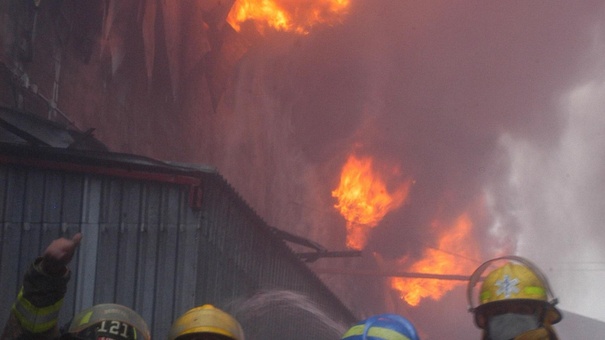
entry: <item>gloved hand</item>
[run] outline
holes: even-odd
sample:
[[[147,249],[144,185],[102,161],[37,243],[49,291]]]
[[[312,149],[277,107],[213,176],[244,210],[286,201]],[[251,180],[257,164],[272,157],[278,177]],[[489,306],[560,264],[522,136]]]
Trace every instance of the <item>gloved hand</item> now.
[[[40,267],[44,273],[54,276],[63,276],[67,271],[67,266],[73,258],[76,249],[81,241],[82,235],[81,233],[76,233],[71,239],[63,238],[56,239],[48,246],[42,256],[42,260],[40,264]]]

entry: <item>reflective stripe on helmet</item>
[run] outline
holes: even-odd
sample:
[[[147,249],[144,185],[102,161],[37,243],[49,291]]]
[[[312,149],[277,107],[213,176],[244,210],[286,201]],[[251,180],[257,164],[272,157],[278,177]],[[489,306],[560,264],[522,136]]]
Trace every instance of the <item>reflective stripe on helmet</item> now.
[[[544,288],[536,286],[526,286],[528,287],[523,287],[522,292],[528,295],[539,296],[546,296],[546,293]],[[480,301],[483,302],[491,300],[494,296],[493,297],[490,291],[483,291],[480,295]]]
[[[74,323],[74,326],[71,327],[79,327],[86,324],[90,322],[90,318],[92,317],[93,313],[93,311],[91,310],[87,312],[81,317],[77,323]]]
[[[544,288],[543,287],[533,286],[528,286],[523,289],[524,292],[530,295],[542,296],[546,296],[546,293]]]
[[[382,339],[395,340],[410,340],[408,337],[394,330],[386,328],[374,326],[368,330],[367,335],[369,337],[374,337]],[[342,339],[346,340],[349,336],[356,336],[363,335],[366,325],[362,324],[351,327],[345,334]]]
[[[52,305],[44,307],[37,307],[35,306],[23,296],[23,289],[22,287],[12,308],[13,313],[19,321],[22,327],[26,330],[33,333],[41,333],[52,329],[57,323],[60,310],[64,300],[62,299]]]

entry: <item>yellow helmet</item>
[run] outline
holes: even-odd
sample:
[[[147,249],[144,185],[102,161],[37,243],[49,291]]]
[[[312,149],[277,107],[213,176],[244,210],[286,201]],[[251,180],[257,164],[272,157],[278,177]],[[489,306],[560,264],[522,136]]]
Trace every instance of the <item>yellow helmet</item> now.
[[[467,294],[469,301],[469,311],[475,312],[475,322],[480,328],[484,328],[486,323],[485,314],[499,310],[506,312],[507,307],[518,309],[520,305],[543,305],[545,310],[542,322],[551,325],[560,321],[562,317],[560,313],[555,307],[558,301],[553,295],[546,278],[535,265],[523,258],[515,256],[505,256],[488,261],[481,265],[470,278]],[[506,262],[492,271],[484,278],[478,295],[479,305],[475,307],[473,301],[473,288],[481,279],[481,274],[496,261]]]
[[[489,273],[482,284],[479,299],[481,304],[498,301],[512,299],[527,299],[543,301],[547,301],[547,296],[545,286],[535,273],[528,268],[522,265],[509,262]]]
[[[169,340],[174,340],[183,335],[199,333],[211,333],[223,335],[231,338],[235,340],[245,340],[243,331],[238,321],[229,314],[209,304],[191,309],[177,319],[172,326],[169,335]]]

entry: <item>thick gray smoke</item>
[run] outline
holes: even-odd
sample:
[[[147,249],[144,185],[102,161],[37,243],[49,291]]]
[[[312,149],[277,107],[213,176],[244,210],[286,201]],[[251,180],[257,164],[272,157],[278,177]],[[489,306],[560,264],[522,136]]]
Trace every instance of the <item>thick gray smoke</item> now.
[[[103,14],[98,36],[86,37],[100,41],[86,67],[103,75],[103,84],[89,84],[88,100],[60,102],[80,127],[96,127],[95,135],[115,151],[130,152],[161,159],[213,164],[269,224],[308,238],[334,251],[345,248],[345,222],[335,209],[331,191],[337,186],[341,168],[350,152],[372,156],[380,169],[399,168],[403,177],[414,179],[407,203],[387,216],[371,234],[363,258],[321,259],[312,266],[378,270],[406,257],[411,264],[427,248],[437,248],[436,239],[461,213],[469,213],[480,255],[470,260],[477,264],[502,252],[530,257],[547,272],[566,309],[596,318],[605,315],[604,307],[594,303],[600,289],[589,282],[603,282],[603,244],[605,144],[604,82],[605,10],[603,1],[445,1],[351,0],[350,12],[341,25],[317,26],[306,36],[269,31],[262,39],[222,45],[211,39],[217,23],[205,24],[208,13],[198,6],[228,2],[105,1],[95,9],[81,8]],[[382,277],[355,277],[323,274],[321,278],[361,316],[395,311],[413,320],[426,338],[467,338],[474,329],[461,286],[437,301],[426,300],[413,309],[401,301]],[[233,77],[220,84],[217,70],[235,64]],[[83,85],[64,76],[61,96]],[[206,53],[224,48],[234,49],[214,60]],[[216,97],[209,89],[220,85],[225,92]]]
[[[269,37],[268,47],[252,52],[242,65],[242,72],[255,79],[254,85],[266,85],[256,91],[266,102],[269,97],[277,102],[263,108],[263,113],[278,110],[278,118],[291,124],[293,146],[299,149],[306,163],[314,164],[332,174],[326,178],[324,187],[333,189],[338,170],[351,150],[376,157],[378,161],[396,163],[415,181],[408,204],[390,217],[377,231],[368,249],[392,256],[400,256],[433,235],[425,231],[433,218],[453,219],[481,196],[487,184],[498,186],[509,175],[510,165],[501,143],[503,134],[537,144],[542,148],[552,148],[562,131],[565,119],[557,109],[557,98],[579,80],[579,67],[584,60],[577,53],[590,47],[592,27],[587,25],[595,11],[589,6],[522,4],[455,4],[447,2],[425,2],[418,4],[383,1],[354,3],[351,15],[343,26],[324,30],[303,38],[293,38],[286,35]],[[505,216],[509,235],[515,235],[520,223],[510,215]],[[493,220],[491,215],[478,223],[477,233],[484,235]],[[496,203],[507,206],[509,197],[499,196]],[[242,101],[242,90],[236,100]]]
[[[429,228],[435,218],[449,223],[463,212],[470,212],[483,258],[472,259],[477,263],[504,252],[528,256],[547,266],[545,259],[552,258],[558,268],[571,266],[566,257],[542,242],[544,236],[558,240],[558,246],[565,247],[569,228],[598,228],[596,221],[602,216],[602,194],[590,191],[588,203],[593,209],[564,207],[566,214],[582,214],[562,225],[556,221],[559,199],[577,206],[558,186],[567,186],[574,198],[585,190],[574,186],[600,185],[598,170],[603,168],[602,162],[589,160],[602,152],[602,135],[591,129],[595,139],[578,137],[592,124],[603,127],[602,109],[598,107],[602,81],[593,72],[603,66],[594,58],[595,48],[602,44],[603,4],[597,1],[577,3],[541,2],[357,1],[344,25],[317,30],[304,37],[279,34],[269,35],[263,45],[251,51],[242,62],[232,97],[234,114],[244,116],[244,126],[232,121],[231,128],[245,128],[256,141],[242,140],[241,132],[231,137],[231,146],[262,145],[245,163],[260,164],[252,169],[274,168],[279,180],[247,185],[259,210],[272,221],[333,248],[342,248],[344,221],[331,210],[330,192],[336,185],[340,168],[351,151],[374,156],[378,163],[398,165],[414,182],[408,203],[388,216],[372,234],[365,255],[376,252],[390,260],[406,256],[417,259],[426,247],[434,247],[439,230]],[[367,287],[385,288],[374,280],[326,277],[351,303],[366,313],[393,303],[387,292],[381,301],[360,299]],[[449,297],[437,303],[430,302],[412,312],[421,324],[425,314],[433,314],[449,301],[448,313],[460,313],[468,326],[471,322],[461,299]],[[367,258],[323,264],[377,269],[375,262]],[[568,158],[573,157],[579,147],[595,151],[574,163]],[[601,261],[602,255],[591,250],[581,261]],[[585,313],[592,313],[571,301],[563,306]],[[565,253],[574,254],[583,243],[577,239]],[[559,271],[550,279],[560,286]],[[595,167],[578,172],[576,165]],[[435,336],[428,324],[421,327]],[[581,109],[589,113],[575,118]],[[228,162],[221,166],[230,173]],[[279,196],[280,205],[272,205]]]

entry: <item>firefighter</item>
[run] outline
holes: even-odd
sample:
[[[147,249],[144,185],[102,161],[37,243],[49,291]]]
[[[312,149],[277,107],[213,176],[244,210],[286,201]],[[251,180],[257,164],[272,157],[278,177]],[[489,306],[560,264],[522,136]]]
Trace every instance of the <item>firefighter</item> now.
[[[234,317],[220,309],[208,304],[189,310],[177,319],[172,325],[169,335],[169,340],[245,340],[244,333],[240,324]]]
[[[358,323],[352,327],[342,336],[341,340],[419,340],[416,330],[412,323],[402,316],[395,314],[382,314],[373,316]]]
[[[474,322],[483,331],[482,340],[554,340],[558,339],[553,326],[561,320],[562,316],[555,306],[558,301],[554,296],[546,278],[536,266],[526,259],[518,256],[504,256],[484,262],[471,276],[467,291],[467,296],[469,303],[469,311],[474,314]],[[475,307],[475,286],[483,279],[478,296],[479,305]],[[494,267],[495,264],[500,264],[484,278],[480,276],[490,267]]]
[[[64,327],[64,332],[60,333],[57,324],[71,272],[68,267],[82,238],[81,233],[77,233],[71,238],[60,238],[53,241],[46,249],[43,254],[32,263],[25,273],[23,284],[12,307],[8,322],[5,326],[1,340],[25,339],[44,340],[61,338],[86,339],[94,340],[103,338],[133,340],[150,340],[149,331],[145,322],[137,313],[124,306],[113,304],[105,304],[97,305],[83,311],[74,317],[70,323]]]

